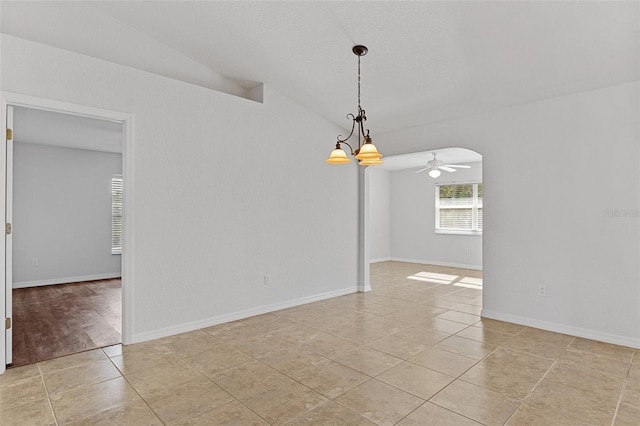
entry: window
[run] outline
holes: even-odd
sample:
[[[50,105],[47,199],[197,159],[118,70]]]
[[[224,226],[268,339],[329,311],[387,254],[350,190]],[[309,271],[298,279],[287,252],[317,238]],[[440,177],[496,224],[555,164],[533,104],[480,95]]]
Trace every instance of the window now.
[[[122,184],[122,175],[113,175],[111,182],[112,210],[112,241],[111,254],[122,254],[122,217],[123,207]]]
[[[466,184],[436,185],[435,208],[435,232],[440,233],[478,235],[482,235],[483,217],[482,199],[483,193],[483,187],[482,183],[470,183]]]

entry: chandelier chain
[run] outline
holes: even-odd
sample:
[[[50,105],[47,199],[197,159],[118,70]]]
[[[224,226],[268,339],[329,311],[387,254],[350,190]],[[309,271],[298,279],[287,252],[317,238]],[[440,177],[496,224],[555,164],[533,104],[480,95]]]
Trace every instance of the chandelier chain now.
[[[360,115],[361,105],[361,96],[360,83],[361,79],[360,74],[361,74],[360,69],[360,56],[358,56],[358,74],[357,78],[358,92],[358,112]]]
[[[379,153],[369,137],[369,130],[364,128],[364,123],[366,120],[365,112],[361,106],[361,56],[365,55],[368,51],[365,45],[357,45],[352,47],[352,52],[358,57],[357,62],[357,115],[350,113],[346,117],[352,120],[352,127],[349,134],[345,139],[338,135],[335,147],[326,162],[330,164],[345,164],[351,161],[347,156],[340,144],[343,144],[349,147],[350,152],[358,161],[359,165],[365,166],[382,164],[382,154]],[[357,144],[351,145],[347,141],[357,133]]]

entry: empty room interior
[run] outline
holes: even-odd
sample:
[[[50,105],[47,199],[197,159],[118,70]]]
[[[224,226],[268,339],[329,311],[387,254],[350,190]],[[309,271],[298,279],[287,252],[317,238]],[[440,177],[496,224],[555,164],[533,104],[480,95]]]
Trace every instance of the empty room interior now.
[[[3,131],[2,178],[5,230],[0,301],[6,332],[0,343],[0,424],[256,425],[640,425],[640,3],[635,1],[317,2],[180,1],[148,2],[0,1],[0,91]]]
[[[121,323],[121,225],[121,210],[117,209],[122,196],[116,192],[121,186],[122,164],[122,124],[56,112],[17,107],[13,109],[12,249],[12,366],[18,366],[120,343]]]

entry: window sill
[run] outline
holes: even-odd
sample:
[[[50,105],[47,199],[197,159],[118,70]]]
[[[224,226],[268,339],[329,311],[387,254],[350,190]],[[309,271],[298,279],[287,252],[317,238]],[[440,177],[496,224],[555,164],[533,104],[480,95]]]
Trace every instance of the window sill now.
[[[482,236],[482,231],[457,230],[435,230],[435,233],[438,234],[461,235],[474,236]]]

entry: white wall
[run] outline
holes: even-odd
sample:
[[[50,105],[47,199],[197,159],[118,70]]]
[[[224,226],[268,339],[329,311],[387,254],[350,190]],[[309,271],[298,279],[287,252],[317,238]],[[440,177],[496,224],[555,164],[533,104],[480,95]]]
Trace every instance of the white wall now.
[[[13,288],[114,277],[119,277],[121,269],[121,255],[111,255],[111,176],[122,173],[122,158],[120,154],[39,145],[27,143],[14,143],[13,228]],[[37,259],[37,267],[32,264],[32,259]]]
[[[132,243],[126,247],[134,260],[125,274],[131,274],[133,313],[130,318],[135,342],[312,299],[357,291],[358,218],[357,165],[338,167],[323,163],[341,130],[266,86],[262,104],[3,34],[2,41],[1,90],[134,114],[132,150],[129,158],[125,153],[125,176],[132,186],[129,223]],[[271,286],[263,285],[265,273],[270,275]]]
[[[131,182],[132,186],[132,263],[133,340],[141,340],[272,306],[316,296],[355,290],[357,275],[357,167],[332,167],[322,162],[340,130],[266,86],[264,105],[51,47],[3,35],[0,89],[8,91],[134,114]],[[638,82],[513,107],[484,114],[376,136],[376,145],[387,155],[424,151],[455,145],[483,154],[485,210],[483,243],[484,315],[506,319],[640,347],[640,218],[634,216],[611,217],[605,210],[638,210],[640,182],[639,91]],[[540,284],[547,284],[547,298],[536,297]],[[272,286],[262,285],[264,273],[271,274]],[[602,162],[615,165],[602,171]]]
[[[368,182],[368,195],[369,225],[367,231],[369,250],[370,262],[377,262],[391,259],[391,219],[390,221],[391,208],[390,174],[388,171],[373,167],[368,167],[366,171]]]
[[[637,82],[517,106],[471,117],[446,121],[377,136],[376,145],[388,155],[425,151],[453,145],[471,149],[483,155],[484,209],[483,260],[484,298],[483,315],[640,348],[640,220],[638,216],[640,188],[640,94]],[[539,285],[547,285],[547,297],[537,297]],[[615,210],[624,212],[616,216],[607,212]]]
[[[418,174],[412,169],[391,172],[390,186],[391,256],[394,260],[398,260],[430,264],[478,269],[482,269],[482,236],[476,235],[435,234],[435,183],[476,182],[482,181],[482,162],[469,163],[471,169],[461,169],[452,173],[445,172],[437,179],[431,178],[426,171]]]

